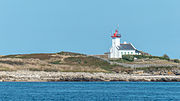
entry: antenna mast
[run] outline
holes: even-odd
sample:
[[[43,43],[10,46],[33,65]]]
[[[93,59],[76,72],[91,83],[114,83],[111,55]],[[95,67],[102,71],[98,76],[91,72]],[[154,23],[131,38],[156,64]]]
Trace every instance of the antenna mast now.
[[[119,23],[117,26],[117,31],[119,28]]]

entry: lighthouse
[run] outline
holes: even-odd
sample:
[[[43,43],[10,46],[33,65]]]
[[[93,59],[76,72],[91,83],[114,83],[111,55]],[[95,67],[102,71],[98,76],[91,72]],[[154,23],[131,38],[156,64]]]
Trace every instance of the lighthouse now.
[[[136,49],[132,44],[133,43],[126,43],[128,42],[120,43],[121,34],[118,33],[118,29],[116,29],[114,34],[111,36],[112,40],[112,45],[110,49],[109,58],[116,59],[114,58],[118,59],[116,58],[122,58],[123,55],[141,55],[141,52]]]
[[[118,58],[119,56],[118,48],[120,45],[120,40],[121,36],[118,32],[118,29],[116,29],[114,34],[113,35],[112,37],[111,35],[112,41],[112,46],[110,50],[110,56],[108,57],[113,58]]]

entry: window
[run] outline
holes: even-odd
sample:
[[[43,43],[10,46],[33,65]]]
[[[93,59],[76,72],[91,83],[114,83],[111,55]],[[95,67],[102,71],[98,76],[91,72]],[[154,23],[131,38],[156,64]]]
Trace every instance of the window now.
[[[123,52],[120,53],[123,54]]]
[[[133,54],[133,52],[130,53]]]
[[[129,55],[129,52],[128,53]]]
[[[126,54],[126,52],[123,53]]]

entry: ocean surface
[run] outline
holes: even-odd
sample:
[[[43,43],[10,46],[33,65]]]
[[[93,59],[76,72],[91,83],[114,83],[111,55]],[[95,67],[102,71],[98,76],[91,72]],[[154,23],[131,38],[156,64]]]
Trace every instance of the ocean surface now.
[[[180,82],[1,82],[0,85],[0,101],[180,101]]]

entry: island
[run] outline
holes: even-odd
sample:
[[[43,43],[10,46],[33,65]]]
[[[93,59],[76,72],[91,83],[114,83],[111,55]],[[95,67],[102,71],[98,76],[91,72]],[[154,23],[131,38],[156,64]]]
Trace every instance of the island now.
[[[48,53],[30,54],[26,54],[8,55],[0,56],[0,81],[3,82],[22,82],[20,81],[27,82],[40,82],[63,81],[142,81],[165,82],[180,82],[180,61],[177,59],[169,59],[166,55],[162,56],[151,56],[146,54],[138,55],[125,55],[120,59],[109,59],[107,54],[99,55],[89,55],[71,52],[60,52],[56,53]]]

